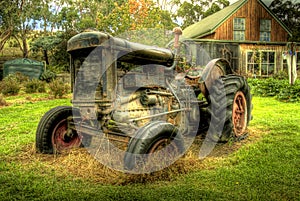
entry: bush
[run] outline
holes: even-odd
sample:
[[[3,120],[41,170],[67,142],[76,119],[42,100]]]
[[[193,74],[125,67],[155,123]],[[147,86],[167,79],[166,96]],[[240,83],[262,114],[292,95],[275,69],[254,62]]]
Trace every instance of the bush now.
[[[276,73],[275,73],[273,77],[273,78],[278,79],[288,79],[289,77],[288,73],[285,71],[280,71]]]
[[[279,79],[269,78],[267,79],[248,79],[248,82],[251,87],[251,91],[253,95],[264,97],[274,97],[278,100],[285,102],[299,102],[300,100],[300,82],[297,80],[294,85],[290,85],[288,80],[286,79]]]
[[[30,80],[25,83],[24,82],[25,92],[28,93],[33,93],[40,92],[38,93],[46,92],[46,83],[42,81],[35,79],[31,79],[33,80]]]
[[[19,72],[17,72],[14,74],[9,75],[15,77],[16,81],[21,84],[30,80],[29,77]]]
[[[292,86],[287,83],[287,86],[281,90],[280,91],[276,96],[277,99],[284,102],[300,102],[300,83],[298,82],[297,82]]]
[[[2,94],[0,94],[0,106],[6,106],[7,104],[7,103],[4,98]]]
[[[57,79],[55,80],[50,83],[49,84],[50,92],[55,98],[59,97],[60,98],[65,95],[69,93],[70,91],[70,85],[63,82],[64,81],[58,80]]]
[[[56,74],[53,72],[49,70],[45,70],[47,71],[44,71],[40,78],[40,80],[45,81],[48,83],[49,83],[55,79],[56,78]]]
[[[2,93],[4,95],[14,95],[18,94],[21,88],[21,80],[19,75],[15,74],[11,74],[4,78],[0,83],[0,93]],[[22,79],[24,78],[23,76]]]

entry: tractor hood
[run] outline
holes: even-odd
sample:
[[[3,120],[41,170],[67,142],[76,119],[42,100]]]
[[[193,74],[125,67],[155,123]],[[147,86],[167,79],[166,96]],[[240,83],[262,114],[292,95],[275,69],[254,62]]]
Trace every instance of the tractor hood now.
[[[87,48],[94,48],[99,47],[106,48],[110,48],[121,52],[120,56],[118,60],[125,62],[139,64],[156,64],[163,65],[169,67],[173,65],[174,59],[174,55],[172,51],[168,49],[145,45],[128,41],[124,39],[118,38],[102,32],[94,31],[90,31],[88,32],[84,32],[74,36],[68,42],[67,50],[71,55],[73,51],[80,50]]]

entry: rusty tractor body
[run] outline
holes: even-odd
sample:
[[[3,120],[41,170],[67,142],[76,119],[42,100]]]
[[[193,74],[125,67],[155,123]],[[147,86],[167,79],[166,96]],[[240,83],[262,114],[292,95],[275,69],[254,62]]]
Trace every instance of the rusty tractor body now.
[[[127,153],[140,154],[154,153],[173,143],[172,147],[184,153],[186,145],[180,140],[185,136],[189,136],[207,131],[208,138],[213,141],[227,141],[231,138],[239,138],[245,135],[247,126],[251,118],[251,99],[250,90],[244,77],[234,74],[228,62],[223,59],[212,59],[206,66],[202,66],[192,60],[199,60],[199,52],[195,43],[191,44],[186,41],[178,42],[180,30],[175,30],[174,48],[161,48],[134,43],[120,38],[113,37],[108,34],[94,31],[81,33],[71,38],[68,42],[68,51],[71,56],[71,81],[73,92],[72,107],[62,106],[54,108],[45,114],[38,125],[36,137],[36,147],[39,152],[46,153],[55,153],[75,146],[94,146],[93,138],[100,135],[110,141],[121,145],[126,153],[124,158],[127,169],[133,169],[136,164],[136,157],[134,161]]]

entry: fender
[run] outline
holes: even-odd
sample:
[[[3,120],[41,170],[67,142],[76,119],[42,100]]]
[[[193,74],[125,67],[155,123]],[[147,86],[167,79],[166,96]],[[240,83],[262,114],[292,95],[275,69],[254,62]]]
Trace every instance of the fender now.
[[[207,64],[202,73],[202,75],[198,82],[199,82],[199,86],[201,90],[201,91],[205,96],[206,97],[208,96],[208,92],[211,88],[215,80],[220,78],[220,77],[225,75],[234,74],[234,73],[228,60],[222,58],[219,58],[211,60],[208,64]]]

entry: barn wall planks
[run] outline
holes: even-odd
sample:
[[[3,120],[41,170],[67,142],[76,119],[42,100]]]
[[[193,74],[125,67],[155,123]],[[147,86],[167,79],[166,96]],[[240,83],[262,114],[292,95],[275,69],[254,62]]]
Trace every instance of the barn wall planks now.
[[[205,39],[228,40],[233,40],[233,19],[239,17],[246,19],[245,41],[259,41],[260,31],[260,19],[267,19],[271,20],[271,42],[286,42],[288,38],[288,33],[276,20],[257,0],[248,0],[248,2],[244,5],[235,13],[220,26],[216,29],[215,33],[204,37]]]

